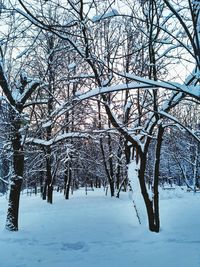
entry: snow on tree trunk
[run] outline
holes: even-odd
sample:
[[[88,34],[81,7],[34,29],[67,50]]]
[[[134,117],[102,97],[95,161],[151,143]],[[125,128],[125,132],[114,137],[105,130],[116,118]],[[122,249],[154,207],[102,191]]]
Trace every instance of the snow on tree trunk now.
[[[129,196],[131,200],[132,200],[136,207],[136,214],[138,211],[138,215],[140,219],[140,220],[142,224],[145,220],[146,222],[146,211],[143,198],[141,194],[141,190],[139,181],[138,174],[139,164],[135,162],[137,161],[135,160],[133,160],[129,163],[128,168],[128,178],[130,185],[131,190],[129,192]]]
[[[196,191],[198,182],[197,179],[197,170],[198,160],[199,152],[198,154],[198,149],[199,143],[196,148],[195,155],[194,167],[193,174],[193,188],[195,193]]]
[[[22,182],[22,179],[18,178],[15,180],[13,180],[10,189],[9,202],[7,214],[6,225],[6,229],[10,231],[18,231],[18,222],[19,208],[20,194]]]

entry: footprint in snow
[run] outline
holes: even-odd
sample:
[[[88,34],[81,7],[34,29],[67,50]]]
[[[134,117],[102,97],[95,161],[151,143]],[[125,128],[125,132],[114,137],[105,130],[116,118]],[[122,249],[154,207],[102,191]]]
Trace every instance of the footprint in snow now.
[[[80,250],[84,248],[85,248],[85,243],[83,242],[77,242],[73,243],[62,243],[62,245],[61,250],[65,250],[63,251],[70,250]]]

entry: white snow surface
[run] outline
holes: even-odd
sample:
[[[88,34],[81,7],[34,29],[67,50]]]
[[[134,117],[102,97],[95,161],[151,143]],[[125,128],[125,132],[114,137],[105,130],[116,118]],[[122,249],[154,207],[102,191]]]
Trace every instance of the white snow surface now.
[[[101,20],[104,19],[112,17],[119,15],[119,12],[115,9],[111,9],[111,10],[101,14],[97,15],[95,15],[92,19],[93,22],[96,22]]]
[[[148,232],[146,220],[139,225],[132,203],[127,193],[122,193],[120,199],[105,196],[105,192],[100,189],[93,191],[89,191],[86,197],[84,189],[80,189],[73,194],[70,200],[64,200],[63,195],[59,193],[54,192],[54,205],[47,204],[45,201],[42,201],[39,195],[26,196],[26,194],[21,195],[20,220],[20,230],[17,232],[9,232],[4,229],[4,225],[7,206],[7,201],[5,196],[0,197],[0,219],[1,223],[0,244],[0,266],[5,267],[92,267],[120,267],[124,266],[129,267],[175,267],[179,266],[184,267],[200,267],[200,194],[194,194],[180,189],[170,190],[161,190],[161,220],[162,228],[159,234]]]
[[[72,62],[72,63],[68,65],[68,69],[74,69],[76,67],[76,63],[74,62]]]

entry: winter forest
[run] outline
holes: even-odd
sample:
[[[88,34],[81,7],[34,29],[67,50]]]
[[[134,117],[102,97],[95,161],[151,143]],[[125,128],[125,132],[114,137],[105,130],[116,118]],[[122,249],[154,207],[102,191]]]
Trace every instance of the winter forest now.
[[[200,79],[200,0],[47,0],[0,0],[0,212],[0,266],[5,267],[115,267],[147,267],[200,266]]]

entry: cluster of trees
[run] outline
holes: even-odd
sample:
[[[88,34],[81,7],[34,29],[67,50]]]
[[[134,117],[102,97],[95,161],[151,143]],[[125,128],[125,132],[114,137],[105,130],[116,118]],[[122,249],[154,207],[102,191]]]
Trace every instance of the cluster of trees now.
[[[127,179],[127,167],[130,162],[135,162],[141,191],[147,211],[149,229],[156,232],[160,230],[158,185],[173,181],[181,185],[185,183],[195,192],[199,186],[199,136],[200,132],[199,109],[200,88],[199,84],[200,62],[200,4],[196,1],[145,0],[125,1],[71,0],[66,3],[60,0],[38,1],[4,0],[0,6],[1,15],[0,36],[1,40],[0,53],[0,78],[2,115],[2,157],[5,161],[6,169],[0,180],[4,183],[10,182],[10,192],[6,228],[13,231],[18,230],[18,219],[20,192],[24,186],[35,187],[40,186],[43,199],[47,199],[49,203],[53,203],[53,189],[55,185],[64,192],[65,198],[68,199],[70,190],[82,185],[109,186],[111,196],[118,195],[122,188],[126,190],[128,185],[134,188],[134,181]]]

